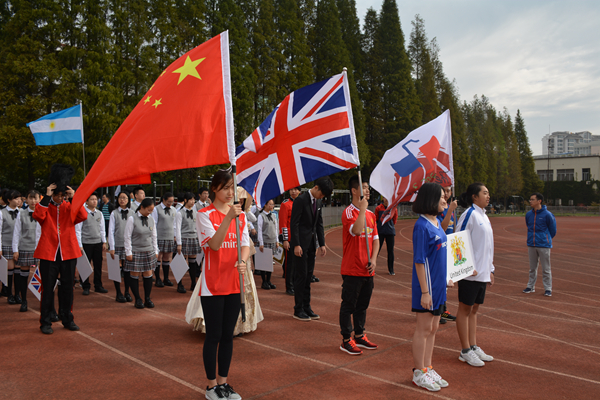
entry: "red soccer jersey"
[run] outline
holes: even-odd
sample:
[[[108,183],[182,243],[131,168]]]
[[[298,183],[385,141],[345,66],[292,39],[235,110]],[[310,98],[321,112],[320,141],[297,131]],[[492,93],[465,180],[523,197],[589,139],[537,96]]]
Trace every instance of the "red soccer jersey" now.
[[[359,209],[352,204],[344,210],[342,217],[343,231],[343,255],[341,267],[341,274],[353,276],[370,276],[367,267],[371,255],[367,255],[365,234],[363,229],[360,236],[356,236],[352,234],[352,228],[359,215]],[[375,216],[372,211],[366,210],[367,229],[369,236],[369,249],[372,256],[373,248],[373,241],[378,239],[377,225]]]
[[[199,241],[203,249],[205,256],[205,265],[201,275],[201,281],[200,296],[206,296],[227,295],[240,292],[239,274],[235,265],[238,259],[237,254],[236,232],[235,219],[231,222],[222,245],[218,251],[214,251],[208,246],[208,242],[213,236],[225,218],[225,214],[219,212],[212,204],[198,211],[198,217],[196,222]],[[249,246],[249,236],[245,216],[242,212],[240,220],[241,246]]]
[[[291,213],[292,213],[293,199],[290,198],[283,201],[280,206],[279,213],[278,211],[280,233],[283,237],[283,241],[291,241],[290,233]]]

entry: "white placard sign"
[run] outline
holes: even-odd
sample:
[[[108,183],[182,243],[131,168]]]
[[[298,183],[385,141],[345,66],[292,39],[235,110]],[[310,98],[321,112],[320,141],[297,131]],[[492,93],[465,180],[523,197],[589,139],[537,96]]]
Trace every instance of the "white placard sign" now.
[[[453,282],[457,282],[467,277],[472,275],[475,269],[474,260],[470,235],[469,231],[464,231],[448,235],[447,236],[447,281],[452,280]]]
[[[2,256],[0,256],[0,281],[6,286],[8,286],[8,261]]]
[[[108,276],[110,280],[121,283],[121,279],[120,262],[119,257],[116,253],[114,259],[112,257],[110,253],[106,253],[106,257],[108,270]]]
[[[280,263],[278,264],[283,264],[284,259],[284,255],[283,248],[281,245],[274,250],[273,255],[273,259],[274,261]]]
[[[174,276],[177,282],[179,283],[189,268],[184,256],[179,252],[172,260],[170,266]]]
[[[76,266],[83,283],[83,281],[87,280],[91,274],[92,274],[93,270],[87,257],[86,253],[82,249],[82,256],[78,258],[77,257],[77,262]]]
[[[272,249],[268,248],[263,248],[262,253],[258,248],[255,257],[255,269],[257,270],[264,271],[273,272],[273,253]]]

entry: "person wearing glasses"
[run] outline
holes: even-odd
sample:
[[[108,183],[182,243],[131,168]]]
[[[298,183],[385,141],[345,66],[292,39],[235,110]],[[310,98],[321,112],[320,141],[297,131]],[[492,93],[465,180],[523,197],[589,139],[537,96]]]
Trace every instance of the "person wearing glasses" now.
[[[552,246],[552,240],[556,234],[556,221],[554,216],[543,203],[543,195],[539,193],[533,193],[530,197],[529,202],[532,209],[526,214],[527,236],[527,242],[529,258],[529,280],[527,286],[522,293],[534,293],[537,276],[538,264],[541,264],[543,273],[544,296],[552,297],[552,278],[551,271],[550,254]]]

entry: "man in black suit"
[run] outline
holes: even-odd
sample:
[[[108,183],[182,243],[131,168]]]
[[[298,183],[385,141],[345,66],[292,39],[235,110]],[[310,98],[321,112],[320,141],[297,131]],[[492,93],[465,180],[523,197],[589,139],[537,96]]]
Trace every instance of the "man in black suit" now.
[[[303,321],[321,318],[312,311],[310,303],[310,285],[314,270],[317,245],[323,257],[326,253],[322,213],[322,198],[330,196],[333,190],[333,183],[329,177],[325,176],[316,180],[313,188],[299,195],[293,203],[290,226],[291,236],[291,244],[294,254],[293,258],[294,284],[295,295],[294,318]]]

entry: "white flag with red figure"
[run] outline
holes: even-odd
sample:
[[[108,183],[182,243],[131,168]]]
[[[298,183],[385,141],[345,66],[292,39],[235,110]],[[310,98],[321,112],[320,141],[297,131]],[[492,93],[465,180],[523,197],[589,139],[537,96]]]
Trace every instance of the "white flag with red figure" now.
[[[389,210],[393,209],[401,202],[411,202],[415,200],[417,190],[426,182],[435,182],[447,187],[454,184],[450,113],[447,109],[442,115],[413,131],[403,140],[391,149],[387,151],[370,176],[370,185],[388,200],[389,205],[385,212],[383,223],[389,219]]]

